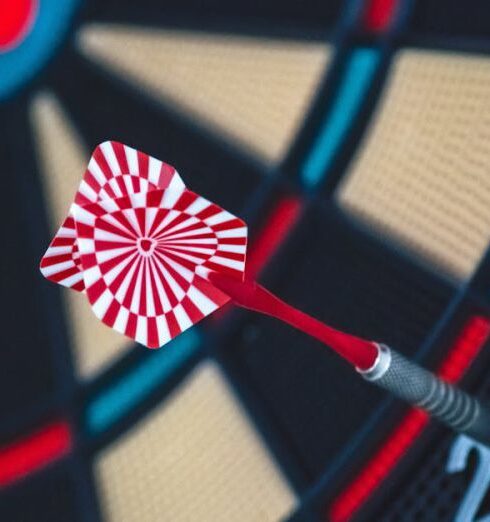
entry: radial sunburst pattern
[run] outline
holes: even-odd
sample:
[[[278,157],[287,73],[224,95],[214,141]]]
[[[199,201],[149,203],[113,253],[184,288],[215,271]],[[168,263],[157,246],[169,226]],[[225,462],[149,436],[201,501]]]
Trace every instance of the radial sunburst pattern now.
[[[220,207],[185,189],[168,189],[130,195],[113,200],[108,199],[86,206],[74,205],[75,223],[86,291],[95,313],[105,324],[149,347],[161,346],[227,302],[228,297],[209,284],[206,279],[196,273],[199,268],[223,271],[238,277],[244,276],[247,228],[242,221]]]
[[[184,184],[175,169],[169,165],[132,148],[114,141],[108,141],[101,144],[95,149],[81,183],[75,196],[75,205],[84,205],[105,199],[122,197],[131,193],[145,192],[152,189],[183,188]],[[83,279],[74,247],[76,235],[72,216],[74,206],[72,206],[67,217],[54,238],[41,262],[41,271],[45,277],[55,282],[79,291],[84,289]]]

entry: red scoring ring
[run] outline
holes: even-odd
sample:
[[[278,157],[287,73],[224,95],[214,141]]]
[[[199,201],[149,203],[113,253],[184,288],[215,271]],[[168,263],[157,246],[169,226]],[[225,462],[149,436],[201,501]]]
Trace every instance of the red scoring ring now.
[[[0,52],[6,52],[18,46],[23,41],[30,31],[35,20],[38,9],[38,0],[0,0]]]

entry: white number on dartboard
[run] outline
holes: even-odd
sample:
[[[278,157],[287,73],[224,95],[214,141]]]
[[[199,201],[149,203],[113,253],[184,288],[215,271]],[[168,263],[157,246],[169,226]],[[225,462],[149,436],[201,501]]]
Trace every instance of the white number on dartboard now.
[[[490,485],[490,449],[483,445],[464,435],[460,435],[452,445],[446,467],[446,471],[450,473],[454,473],[462,471],[466,468],[471,450],[476,450],[478,457],[477,467],[468,489],[454,518],[454,522],[490,522],[490,513],[480,518],[475,518],[482,501]]]

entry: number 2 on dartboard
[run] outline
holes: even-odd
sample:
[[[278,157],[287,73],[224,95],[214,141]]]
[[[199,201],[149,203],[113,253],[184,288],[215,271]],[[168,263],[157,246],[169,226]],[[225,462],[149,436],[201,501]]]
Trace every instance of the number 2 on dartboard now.
[[[490,514],[485,515],[477,519],[476,515],[479,509],[483,499],[490,485],[490,448],[483,445],[464,435],[460,435],[452,445],[446,467],[446,471],[450,473],[454,473],[462,471],[466,468],[471,450],[476,450],[478,457],[478,461],[476,469],[467,491],[455,516],[454,522],[490,522]]]

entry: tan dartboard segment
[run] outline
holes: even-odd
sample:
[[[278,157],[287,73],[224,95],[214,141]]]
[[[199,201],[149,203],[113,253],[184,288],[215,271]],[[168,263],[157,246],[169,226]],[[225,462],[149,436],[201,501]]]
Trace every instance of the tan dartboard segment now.
[[[96,477],[102,491],[104,514],[109,522],[153,522],[157,520],[168,520],[174,522],[192,522],[199,520],[222,522],[277,522],[288,515],[296,502],[294,494],[282,476],[262,442],[251,426],[250,421],[217,367],[209,362],[200,365],[168,399],[138,425],[99,455],[96,464]]]
[[[144,89],[167,105],[180,109],[194,124],[198,123],[213,128],[220,138],[227,138],[267,162],[274,162],[281,159],[302,123],[304,115],[315,93],[330,58],[330,47],[323,43],[228,35],[221,35],[184,31],[130,27],[114,24],[90,24],[79,32],[79,45],[82,52],[90,58],[133,84],[139,89]]]
[[[340,203],[348,212],[359,217],[453,278],[463,280],[471,274],[482,255],[490,237],[490,176],[488,172],[490,161],[490,98],[487,93],[490,77],[490,59],[455,53],[407,50],[399,53],[395,58],[383,101],[375,114],[370,130],[340,188],[337,196]]]

